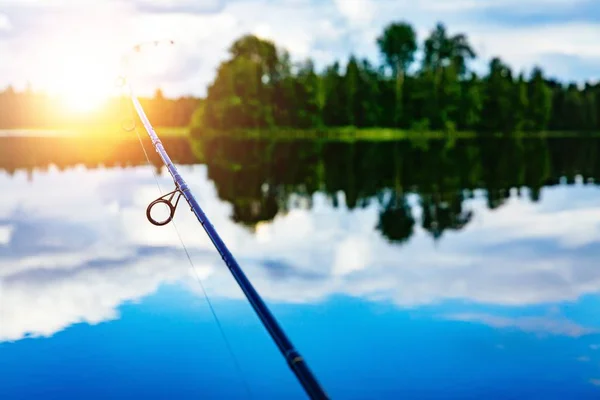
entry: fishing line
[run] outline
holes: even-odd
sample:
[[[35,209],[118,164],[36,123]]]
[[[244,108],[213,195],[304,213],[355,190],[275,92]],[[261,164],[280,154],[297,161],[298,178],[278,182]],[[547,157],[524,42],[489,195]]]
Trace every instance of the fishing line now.
[[[206,289],[194,265],[192,258],[174,221],[171,220],[175,211],[171,208],[171,216],[163,225],[168,222],[172,222],[174,229],[184,251],[194,275],[200,287],[206,302],[223,340],[233,361],[239,378],[245,388],[248,398],[253,398],[251,389],[236,355],[210,299]],[[127,131],[135,131],[137,137],[142,149],[147,162],[151,168],[153,177],[157,186],[159,192],[162,197],[163,193],[160,185],[158,177],[154,169],[138,129],[132,105],[129,107],[133,129],[122,128]],[[127,83],[128,89],[132,92],[131,84]],[[139,50],[140,44],[133,48]],[[149,215],[152,205],[148,209],[148,215]],[[147,42],[157,45],[158,42]],[[121,82],[126,83],[125,77]],[[171,45],[174,42],[170,41]]]
[[[203,283],[195,267],[190,254],[176,225],[175,221],[168,220],[173,223],[174,229],[185,253],[195,277],[198,282],[211,313],[233,361],[239,377],[243,384],[249,398],[253,397],[249,384],[246,379],[240,364],[234,352],[230,342],[219,319],[210,299]],[[136,125],[134,130],[142,148],[147,162],[151,168],[153,165],[150,160]],[[163,194],[157,175],[152,167],[152,174],[160,194]]]
[[[309,367],[306,361],[295,347],[266,304],[252,284],[212,224],[168,154],[155,131],[138,99],[129,86],[131,100],[140,121],[143,125],[153,145],[171,176],[176,189],[168,195],[177,193],[184,197],[190,208],[218,252],[227,267],[270,336],[308,396],[315,400],[325,400],[329,397]],[[147,218],[153,225],[161,225],[154,220]],[[154,201],[147,210],[147,214],[151,208],[159,202]],[[171,219],[174,212],[174,207],[169,207],[171,211]]]
[[[191,268],[201,289],[215,322],[235,365],[236,369],[248,395],[249,398],[252,398],[252,393],[249,384],[245,378],[242,368],[234,352],[230,342],[219,319],[210,299],[203,283],[195,267],[189,252],[176,225],[175,221],[171,221],[188,260]],[[138,130],[136,127],[135,131],[147,160],[149,166],[152,166],[146,150]],[[152,168],[152,173],[160,193],[163,194],[155,171]]]

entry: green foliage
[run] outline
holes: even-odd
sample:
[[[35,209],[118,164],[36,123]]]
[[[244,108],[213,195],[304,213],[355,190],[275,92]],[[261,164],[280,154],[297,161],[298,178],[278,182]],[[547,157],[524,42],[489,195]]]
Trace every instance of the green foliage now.
[[[450,65],[454,66],[460,75],[464,75],[466,71],[466,64],[468,60],[475,58],[475,53],[469,43],[465,34],[457,34],[453,36],[448,36],[446,28],[442,23],[438,23],[424,43],[424,53],[423,67],[429,69],[438,70],[443,67]]]
[[[513,131],[515,122],[513,116],[514,108],[513,95],[515,86],[510,69],[498,58],[494,58],[490,63],[490,71],[488,76],[483,79],[483,104],[480,130],[487,133],[509,133]]]
[[[529,86],[529,98],[530,98],[527,117],[529,121],[529,126],[532,131],[544,131],[548,126],[552,110],[552,92],[548,85],[545,83],[542,70],[539,68],[534,68]]]
[[[500,58],[493,58],[489,64],[489,72],[482,78],[469,71],[468,64],[476,55],[465,33],[450,33],[442,23],[438,23],[421,45],[423,60],[418,70],[408,73],[419,47],[413,27],[404,22],[395,22],[386,26],[376,41],[384,63],[376,67],[352,54],[344,66],[336,61],[319,74],[310,60],[294,65],[285,51],[279,49],[271,42],[249,35],[242,37],[232,45],[229,59],[221,64],[215,80],[208,89],[201,127],[207,130],[225,131],[246,129],[270,132],[278,128],[318,129],[323,127],[390,128],[420,132],[440,132],[452,136],[463,131],[493,136],[530,132],[567,131],[592,131],[600,129],[598,114],[600,110],[600,85],[587,85],[583,90],[572,84],[565,88],[559,83],[545,79],[542,70],[536,66],[527,77],[521,72],[517,77]]]
[[[307,60],[304,64],[300,66],[295,84],[295,105],[296,113],[294,126],[301,128],[307,128],[322,126],[322,118],[319,97],[320,85],[319,78],[314,69],[314,66],[311,60]]]
[[[482,89],[482,85],[476,74],[472,73],[469,79],[462,80],[461,85],[460,106],[458,112],[458,122],[457,126],[459,130],[471,131],[477,129],[480,125],[482,114],[483,104]]]
[[[340,73],[340,68],[339,63],[335,63],[326,69],[323,79],[324,96],[323,115],[323,120],[326,126],[344,126],[348,125],[347,111],[346,107],[348,95],[344,77]]]
[[[513,120],[511,124],[515,132],[521,132],[529,128],[528,114],[529,106],[529,99],[527,89],[527,84],[522,73],[520,74],[518,79],[515,84],[516,86],[513,92],[513,104],[512,104],[514,111],[512,115]]]
[[[415,53],[418,47],[416,39],[416,34],[413,28],[410,24],[403,22],[388,24],[381,35],[377,38],[377,42],[380,52],[383,56],[387,65],[391,68],[394,76],[400,72],[405,73],[414,60]]]
[[[563,115],[568,118],[569,128],[579,131],[585,130],[586,126],[586,119],[585,100],[584,95],[580,92],[575,84],[570,84],[567,89],[563,106]]]
[[[403,22],[398,23],[392,23],[385,28],[381,36],[377,38],[377,42],[380,52],[383,56],[387,65],[391,70],[395,80],[394,89],[394,96],[388,100],[393,106],[392,110],[387,111],[393,116],[387,125],[402,126],[405,118],[405,104],[404,87],[406,72],[414,60],[415,53],[418,48],[415,31],[411,25]],[[375,122],[380,124],[384,121],[380,120]],[[376,97],[372,97],[369,99],[376,99]]]

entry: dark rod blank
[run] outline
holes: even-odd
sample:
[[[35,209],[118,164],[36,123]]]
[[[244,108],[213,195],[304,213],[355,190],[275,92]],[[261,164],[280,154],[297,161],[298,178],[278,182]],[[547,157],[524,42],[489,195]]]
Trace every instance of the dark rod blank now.
[[[256,313],[274,341],[293,372],[310,398],[321,400],[329,398],[317,380],[300,354],[293,345],[247,277],[210,222],[183,179],[169,157],[148,119],[141,105],[135,95],[131,92],[131,97],[134,107],[152,142],[155,149],[172,176],[176,186],[184,197],[211,240]]]

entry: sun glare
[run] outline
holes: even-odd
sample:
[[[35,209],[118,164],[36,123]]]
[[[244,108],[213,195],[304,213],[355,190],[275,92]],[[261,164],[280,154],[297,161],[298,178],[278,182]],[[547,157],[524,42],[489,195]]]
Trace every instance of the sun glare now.
[[[82,92],[77,86],[72,88],[68,88],[61,96],[64,106],[70,111],[81,113],[87,113],[99,110],[107,98],[103,93],[90,91]]]
[[[101,63],[100,60],[95,60],[91,58],[77,57],[71,57],[56,67],[50,77],[51,81],[49,91],[57,97],[64,108],[68,111],[78,113],[89,113],[99,111],[115,90],[115,80],[117,76],[116,71],[108,66]]]
[[[174,50],[171,46],[149,46],[140,53],[129,54],[131,47],[118,45],[109,40],[72,38],[50,48],[40,49],[38,66],[40,78],[38,82],[40,89],[56,99],[56,105],[65,112],[79,114],[92,114],[103,111],[105,104],[113,97],[122,95],[123,88],[117,87],[117,80],[124,72],[133,73],[136,83],[148,84],[163,79],[172,66]],[[128,62],[123,65],[124,55],[128,55]]]

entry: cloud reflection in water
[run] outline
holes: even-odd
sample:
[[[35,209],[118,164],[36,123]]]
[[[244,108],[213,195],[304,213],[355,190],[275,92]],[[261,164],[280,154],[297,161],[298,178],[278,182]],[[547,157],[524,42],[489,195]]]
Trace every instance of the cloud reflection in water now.
[[[391,302],[400,307],[428,306],[459,300],[467,308],[444,318],[483,323],[495,327],[512,327],[531,332],[545,332],[575,336],[593,332],[593,328],[563,319],[546,320],[542,317],[512,318],[468,311],[468,305],[523,307],[576,301],[582,296],[599,292],[600,272],[597,267],[600,208],[595,205],[598,189],[591,187],[555,187],[544,190],[542,202],[537,204],[513,196],[502,209],[488,210],[483,199],[468,200],[466,205],[475,212],[475,220],[462,231],[448,233],[436,243],[419,226],[409,242],[401,246],[390,244],[375,228],[379,212],[375,204],[363,209],[332,208],[323,196],[314,196],[312,209],[293,209],[285,215],[278,215],[272,223],[261,223],[254,234],[230,220],[231,206],[217,197],[213,183],[207,180],[205,166],[197,166],[185,176],[205,211],[255,285],[268,302],[310,303],[324,301],[337,294],[373,301]],[[173,227],[154,227],[145,220],[145,208],[159,193],[148,168],[88,171],[77,168],[61,172],[35,173],[32,184],[21,174],[0,177],[0,186],[7,188],[0,199],[0,245],[1,319],[0,340],[16,341],[26,336],[49,336],[79,321],[94,324],[118,317],[118,306],[154,293],[161,284],[183,282],[196,291],[186,259]],[[242,295],[201,228],[185,206],[180,207],[174,220],[212,297],[242,299]],[[173,184],[165,175],[159,178],[164,192]],[[419,212],[416,198],[410,198],[416,216]]]

